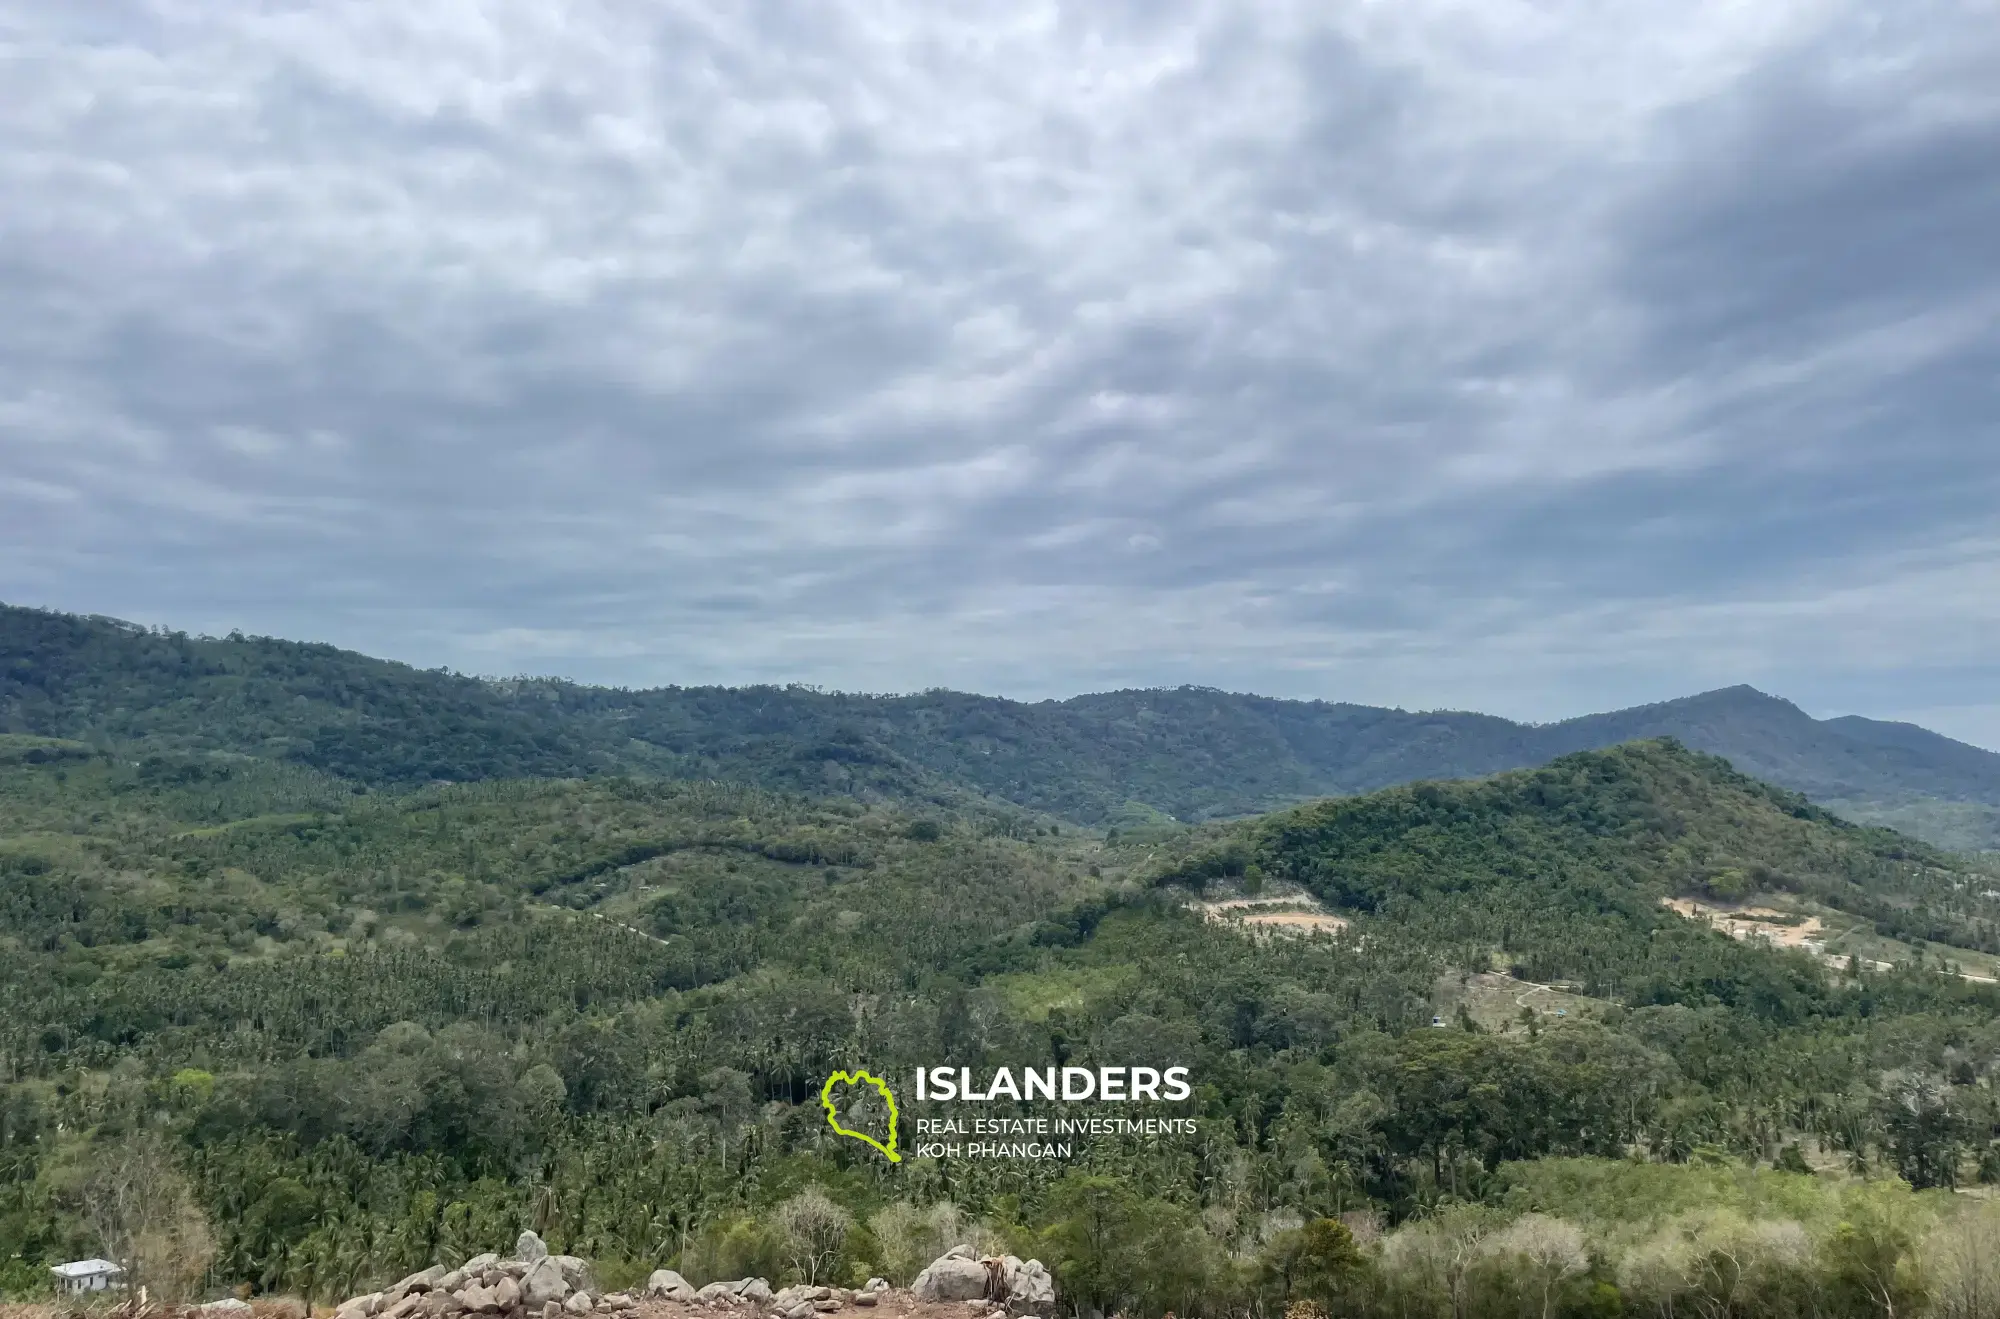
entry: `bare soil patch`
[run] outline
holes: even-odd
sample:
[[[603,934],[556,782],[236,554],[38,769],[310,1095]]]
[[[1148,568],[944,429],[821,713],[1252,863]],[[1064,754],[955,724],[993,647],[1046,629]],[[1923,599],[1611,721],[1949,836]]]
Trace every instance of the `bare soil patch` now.
[[[1739,940],[1760,939],[1779,947],[1800,948],[1816,952],[1821,951],[1825,932],[1823,924],[1817,916],[1803,916],[1766,907],[1742,906],[1688,898],[1663,898],[1660,903],[1686,918],[1705,922]]]
[[[1349,920],[1326,911],[1317,900],[1304,892],[1217,900],[1198,904],[1198,908],[1209,921],[1239,925],[1254,932],[1337,932],[1348,928]]]

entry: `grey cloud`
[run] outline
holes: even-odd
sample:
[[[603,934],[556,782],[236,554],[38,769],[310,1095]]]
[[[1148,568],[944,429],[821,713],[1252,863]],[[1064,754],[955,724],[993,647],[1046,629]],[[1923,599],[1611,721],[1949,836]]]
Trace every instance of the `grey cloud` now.
[[[1880,24],[1861,6],[1510,8],[1223,6],[634,5],[321,6],[0,3],[0,57],[22,91],[0,114],[0,299],[23,312],[0,325],[0,597],[190,626],[297,634],[480,671],[554,671],[629,683],[795,679],[882,689],[948,684],[1038,696],[1115,683],[1184,682],[1544,717],[1748,680],[1823,710],[1943,710],[1944,731],[1994,728],[1995,417],[2000,47],[1976,4],[1915,6]]]

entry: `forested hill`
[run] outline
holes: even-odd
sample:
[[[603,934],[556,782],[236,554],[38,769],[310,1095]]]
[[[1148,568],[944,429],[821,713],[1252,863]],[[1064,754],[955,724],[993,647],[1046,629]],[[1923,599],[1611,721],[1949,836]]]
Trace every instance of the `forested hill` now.
[[[1839,1262],[1862,1256],[1888,1275],[1984,1202],[1935,1188],[2000,1179],[2000,1032],[1989,874],[1886,831],[1859,828],[1671,742],[1636,743],[1474,783],[1421,784],[1137,842],[1048,824],[1013,837],[965,816],[739,787],[617,777],[432,785],[392,795],[282,761],[167,752],[136,759],[14,734],[0,753],[0,1290],[38,1287],[51,1263],[107,1251],[105,1221],[156,1235],[145,1283],[177,1296],[248,1288],[338,1299],[537,1230],[623,1288],[666,1266],[697,1280],[796,1277],[800,1199],[842,1224],[821,1276],[907,1280],[962,1232],[1048,1260],[1073,1307],[1141,1316],[1281,1314],[1301,1293],[1302,1224],[1344,1216],[1328,1312],[1405,1319],[1454,1314],[1422,1253],[1439,1233],[1566,1232],[1575,1266],[1530,1292],[1491,1250],[1462,1285],[1464,1314],[1874,1316]],[[833,1069],[862,1064],[896,1077],[941,1058],[974,1071],[1062,1064],[1190,1067],[1196,1094],[1158,1114],[1198,1120],[1171,1140],[1094,1139],[1040,1159],[907,1153],[899,1165],[827,1133],[816,1088]],[[1826,927],[1818,952],[1777,950],[1663,908],[1687,893]],[[1776,1240],[1790,1264],[1711,1309],[1706,1260]],[[1232,917],[1255,903],[1315,904],[1319,931],[1299,938]],[[107,1196],[145,1176],[144,1218],[111,1219]],[[908,1123],[947,1112],[904,1094]],[[1792,1293],[1854,1302],[1783,1308]],[[1926,928],[1961,945],[1916,946]]]
[[[1249,875],[1300,886],[1333,908],[1387,917],[1406,930],[1422,926],[1442,942],[1502,948],[1539,979],[1573,978],[1611,997],[1644,999],[1657,927],[1681,919],[1661,912],[1660,900],[1683,897],[1727,906],[1759,893],[1793,911],[1845,915],[1826,924],[1944,946],[2000,953],[2000,895],[1953,857],[1889,830],[1854,825],[1794,794],[1747,777],[1722,760],[1658,739],[1570,755],[1545,766],[1463,783],[1420,783],[1358,797],[1320,801],[1249,821],[1217,825],[1170,841],[1154,864],[1154,883],[1200,887]]]
[[[0,730],[180,750],[224,750],[292,761],[365,783],[387,785],[619,772],[730,779],[780,789],[950,803],[986,798],[1086,824],[1115,824],[1160,812],[1184,821],[1243,815],[1317,797],[1354,794],[1413,780],[1475,777],[1638,738],[1670,736],[1861,820],[1891,824],[1941,845],[1970,850],[2000,846],[2000,756],[1911,726],[1853,718],[1816,721],[1790,703],[1744,687],[1541,727],[1465,712],[1410,712],[1339,703],[1290,701],[1193,688],[1112,692],[1033,704],[945,691],[890,697],[827,693],[799,687],[604,689],[551,680],[492,682],[382,661],[327,646],[260,638],[201,639],[105,620],[0,606]]]

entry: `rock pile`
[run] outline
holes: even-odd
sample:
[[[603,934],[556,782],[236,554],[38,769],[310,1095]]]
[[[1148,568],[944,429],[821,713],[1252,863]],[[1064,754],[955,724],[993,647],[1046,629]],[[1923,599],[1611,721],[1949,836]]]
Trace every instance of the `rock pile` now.
[[[982,1258],[969,1246],[959,1245],[930,1264],[917,1276],[910,1290],[919,1301],[986,1301],[1005,1308],[1010,1315],[1052,1316],[1056,1302],[1052,1277],[1038,1259],[1025,1261],[1011,1255]]]
[[[352,1298],[337,1307],[335,1319],[457,1319],[461,1316],[492,1316],[498,1319],[575,1319],[587,1315],[611,1315],[637,1304],[628,1294],[595,1295],[595,1279],[585,1261],[573,1256],[551,1255],[537,1234],[525,1231],[517,1241],[514,1258],[502,1260],[497,1254],[479,1255],[452,1270],[438,1264],[408,1277],[387,1290]]]
[[[389,1289],[349,1299],[337,1308],[334,1319],[584,1319],[632,1310],[639,1302],[626,1293],[599,1294],[587,1262],[574,1256],[552,1255],[535,1232],[523,1232],[510,1259],[486,1253],[452,1270],[438,1265],[407,1277]],[[917,1300],[970,1302],[993,1313],[1051,1319],[1055,1306],[1053,1280],[1040,1262],[1008,1256],[981,1258],[970,1246],[958,1246],[926,1267],[911,1288]],[[674,1270],[660,1269],[649,1277],[643,1298],[747,1311],[777,1319],[813,1319],[852,1307],[872,1310],[892,1288],[880,1277],[855,1290],[809,1285],[790,1286],[774,1293],[765,1278],[713,1282],[697,1290]]]
[[[1054,1280],[1039,1260],[1024,1261],[1012,1255],[982,1258],[969,1246],[961,1244],[934,1261],[914,1281],[911,1291],[917,1300],[940,1302],[970,1302],[996,1313],[1049,1319],[1055,1311]],[[838,1312],[850,1306],[863,1309],[875,1308],[892,1286],[884,1279],[872,1277],[864,1287],[852,1290],[814,1285],[794,1285],[773,1293],[766,1280],[758,1278],[712,1283],[697,1290],[675,1271],[662,1269],[650,1275],[644,1296],[712,1306],[746,1306],[782,1319],[805,1319]]]
[[[851,1290],[807,1285],[797,1285],[785,1288],[776,1294],[770,1308],[779,1319],[808,1319],[817,1314],[832,1314],[850,1304],[862,1308],[876,1308],[882,1294],[890,1290],[890,1283],[875,1277],[863,1288]]]

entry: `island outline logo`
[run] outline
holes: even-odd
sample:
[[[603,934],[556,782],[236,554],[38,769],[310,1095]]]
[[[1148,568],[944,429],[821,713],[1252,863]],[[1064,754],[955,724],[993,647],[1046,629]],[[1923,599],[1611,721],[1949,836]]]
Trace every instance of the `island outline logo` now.
[[[883,1154],[893,1163],[901,1163],[901,1157],[897,1150],[898,1108],[894,1094],[883,1080],[864,1069],[851,1072],[843,1070],[832,1073],[823,1085],[820,1098],[828,1124],[836,1134],[859,1140]],[[833,1100],[833,1088],[839,1081],[852,1085],[871,1084],[886,1102],[888,1110],[888,1127],[886,1143],[866,1133],[846,1128],[840,1124]]]

